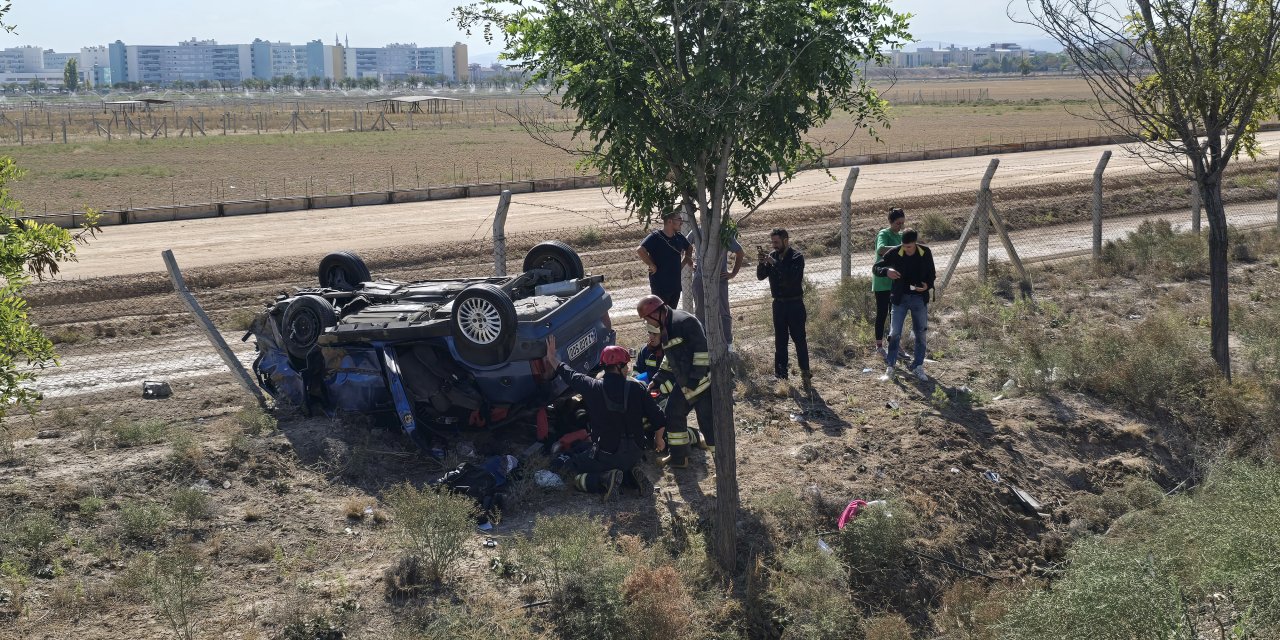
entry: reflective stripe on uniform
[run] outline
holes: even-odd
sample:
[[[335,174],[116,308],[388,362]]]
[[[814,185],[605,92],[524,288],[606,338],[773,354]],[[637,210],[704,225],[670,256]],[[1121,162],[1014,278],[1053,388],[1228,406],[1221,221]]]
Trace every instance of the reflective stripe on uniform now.
[[[587,485],[588,474],[583,473],[575,475],[574,483],[576,488],[583,492],[588,492]]]
[[[661,393],[666,394],[670,394],[674,389],[674,384],[672,380],[667,380],[660,385],[660,389]]]
[[[710,362],[710,354],[707,352],[695,352],[692,358],[692,366],[709,366]]]
[[[690,444],[690,434],[687,432],[667,432],[667,444],[673,446],[678,446]]]
[[[684,338],[680,337],[674,337],[670,341],[663,344],[663,349],[665,350],[679,345],[684,342]]]
[[[670,366],[669,361],[664,359],[659,368],[662,371],[672,371]]]
[[[691,392],[685,395],[687,400],[691,401],[707,389],[709,388],[710,382],[710,375],[708,375],[703,377],[696,387],[692,388]]]
[[[650,368],[658,366],[658,362],[654,359],[647,359],[643,362]]]

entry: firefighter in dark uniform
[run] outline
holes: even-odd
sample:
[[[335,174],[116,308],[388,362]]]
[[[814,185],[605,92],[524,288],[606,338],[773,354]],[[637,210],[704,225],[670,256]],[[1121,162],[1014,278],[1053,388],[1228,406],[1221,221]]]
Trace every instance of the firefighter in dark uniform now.
[[[640,350],[633,368],[633,376],[647,385],[657,376],[663,357],[663,353],[661,345],[661,328],[645,324],[649,334],[648,344]]]
[[[618,346],[607,346],[601,353],[601,364],[606,369],[602,380],[580,374],[558,360],[553,336],[547,342],[546,364],[574,391],[581,395],[586,406],[592,445],[591,449],[569,459],[566,466],[571,472],[573,485],[583,492],[603,494],[605,501],[617,494],[621,486],[635,487],[642,496],[652,491],[653,486],[639,466],[644,458],[643,448],[646,422],[660,429],[666,426],[666,419],[644,386],[626,376],[630,356],[626,349]]]
[[[687,467],[690,445],[714,452],[714,435],[712,431],[711,400],[707,391],[710,386],[710,361],[706,337],[701,323],[691,314],[670,308],[656,294],[641,298],[637,306],[637,313],[646,323],[661,330],[663,356],[657,376],[649,384],[650,391],[656,391],[666,399],[665,413],[667,421],[666,442],[671,452],[660,463],[676,468]],[[692,408],[696,413],[700,430],[688,427],[688,414]]]

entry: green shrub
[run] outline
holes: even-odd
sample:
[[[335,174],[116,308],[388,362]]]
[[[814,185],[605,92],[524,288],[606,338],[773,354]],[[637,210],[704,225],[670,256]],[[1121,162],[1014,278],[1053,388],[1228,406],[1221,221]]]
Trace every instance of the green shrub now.
[[[464,546],[475,530],[478,509],[470,498],[430,487],[419,489],[406,482],[392,488],[386,495],[386,501],[393,513],[398,544],[411,555],[420,560],[426,581],[437,583],[442,582],[464,553]]]
[[[192,528],[197,521],[212,518],[212,502],[208,494],[196,488],[189,487],[176,490],[172,496],[170,506],[174,514],[184,519],[187,523],[188,528]]]
[[[102,510],[105,506],[105,502],[101,497],[94,495],[84,497],[77,501],[77,510],[81,518],[88,522],[94,522]]]
[[[920,234],[920,242],[927,244],[956,239],[960,237],[962,230],[955,222],[943,214],[935,212],[928,212],[921,217],[914,227]]]
[[[43,510],[33,510],[20,517],[15,517],[5,524],[4,531],[0,533],[0,555],[6,555],[9,548],[16,549],[20,554],[19,558],[15,558],[14,566],[25,564],[26,568],[34,569],[46,564],[52,559],[52,547],[61,535],[61,528],[53,513]]]
[[[516,557],[521,568],[545,589],[551,601],[553,620],[561,638],[598,638],[625,637],[630,628],[621,586],[628,573],[626,564],[606,538],[601,524],[588,517],[565,515],[538,518],[530,536],[517,542]]]
[[[874,333],[871,326],[874,317],[875,303],[869,278],[860,277],[845,280],[838,284],[834,292],[826,291],[820,293],[813,282],[805,280],[805,302],[808,315],[808,343],[812,355],[841,365],[865,349],[871,343]]]
[[[1137,230],[1129,233],[1126,238],[1104,243],[1101,265],[1105,273],[1127,277],[1147,276],[1180,280],[1193,280],[1207,275],[1209,265],[1206,237],[1192,233],[1176,233],[1168,220],[1143,221]]]
[[[199,559],[188,547],[179,548],[155,557],[149,568],[147,579],[152,604],[169,624],[176,637],[185,640],[190,640],[195,637],[194,614],[204,588],[205,575],[201,568]]]
[[[837,640],[857,636],[859,618],[848,588],[849,573],[836,557],[819,549],[814,539],[810,539],[784,552],[780,560],[780,567],[770,580],[768,599],[775,608],[773,618],[782,629],[781,639]]]
[[[234,417],[236,425],[248,435],[255,436],[272,433],[278,428],[278,422],[274,416],[257,406],[252,406],[241,410]]]
[[[1162,499],[1152,508],[1130,512],[1108,536],[1087,538],[1070,549],[1066,569],[1050,589],[1036,591],[1013,604],[1002,625],[1006,638],[1117,638],[1274,637],[1280,630],[1280,581],[1274,579],[1280,569],[1280,502],[1280,465],[1233,462],[1212,469],[1199,489],[1190,495]],[[1146,500],[1151,490],[1136,488],[1126,491],[1130,500]]]
[[[868,505],[839,532],[835,546],[840,559],[850,570],[850,581],[852,586],[873,597],[889,595],[905,577],[903,573],[904,561],[909,553],[907,544],[916,523],[916,516],[903,502],[895,501],[887,504]]]
[[[579,234],[574,243],[574,246],[586,248],[593,247],[603,242],[603,237],[598,228],[591,227],[584,230]]]
[[[121,534],[126,538],[141,543],[152,543],[163,534],[169,520],[169,515],[164,508],[156,504],[144,503],[130,501],[123,504],[119,512]]]
[[[165,421],[157,419],[150,419],[136,422],[126,422],[112,425],[110,429],[116,440],[118,446],[124,448],[153,444],[162,442],[168,433],[169,427]]]

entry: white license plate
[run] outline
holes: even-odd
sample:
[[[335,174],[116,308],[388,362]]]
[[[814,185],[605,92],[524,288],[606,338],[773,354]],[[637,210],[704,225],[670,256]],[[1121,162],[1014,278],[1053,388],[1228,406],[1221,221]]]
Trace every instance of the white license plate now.
[[[583,336],[568,347],[567,353],[570,360],[576,360],[586,352],[596,341],[596,337],[594,331]]]

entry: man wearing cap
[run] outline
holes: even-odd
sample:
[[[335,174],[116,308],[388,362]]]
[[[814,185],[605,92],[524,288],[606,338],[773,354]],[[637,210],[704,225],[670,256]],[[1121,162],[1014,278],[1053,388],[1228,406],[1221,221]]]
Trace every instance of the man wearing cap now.
[[[709,355],[705,333],[701,324],[692,314],[669,307],[657,295],[649,295],[641,299],[637,305],[637,313],[645,323],[661,331],[663,357],[657,375],[649,384],[649,390],[666,397],[666,442],[671,452],[660,463],[675,468],[687,467],[690,444],[714,452],[714,432],[712,426],[712,403],[708,391],[710,384]],[[700,429],[688,427],[688,412],[695,411]]]
[[[694,265],[694,247],[681,232],[683,220],[678,209],[662,214],[663,228],[650,233],[636,250],[637,256],[648,268],[651,293],[661,298],[665,304],[673,308],[678,307],[682,291],[681,272],[684,267]]]
[[[567,459],[566,466],[572,473],[572,484],[580,491],[603,494],[605,501],[616,495],[622,485],[634,488],[642,495],[647,495],[654,488],[639,466],[643,459],[643,445],[647,424],[662,430],[667,420],[644,385],[626,376],[630,356],[626,349],[615,345],[608,346],[602,351],[600,364],[605,368],[603,379],[594,378],[578,373],[558,360],[554,336],[547,339],[546,368],[554,372],[574,391],[581,394],[587,409],[592,449]]]

